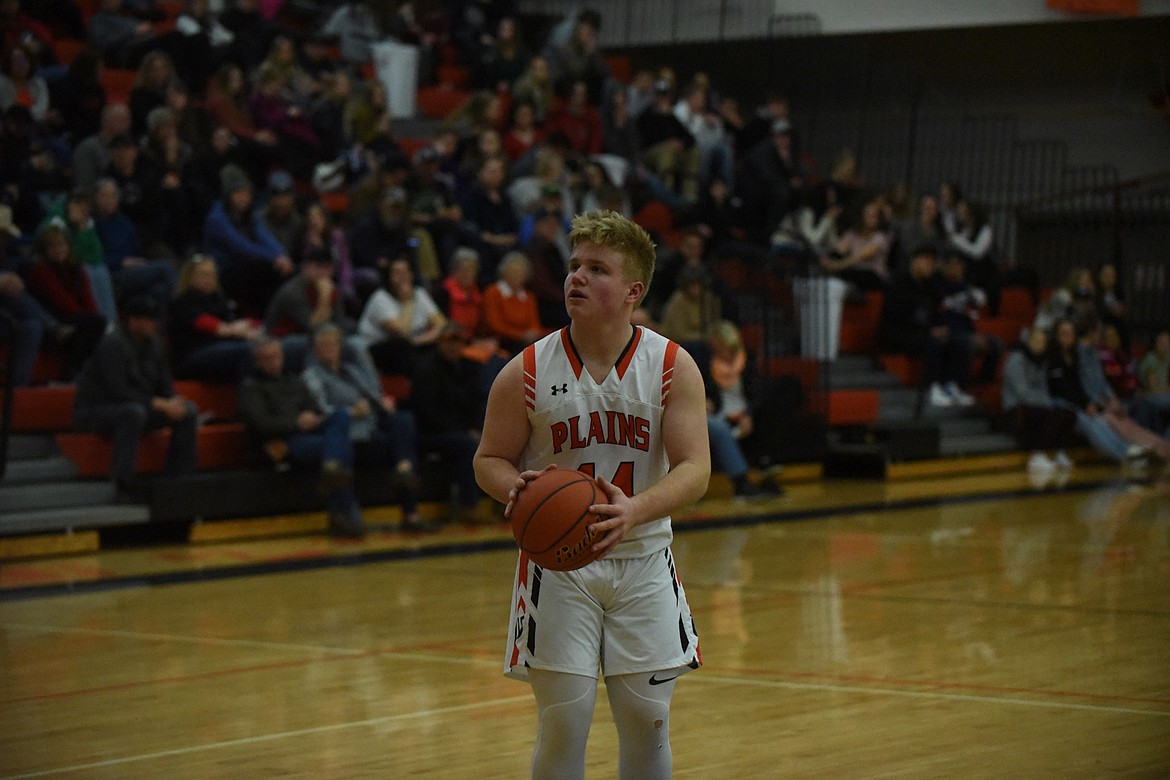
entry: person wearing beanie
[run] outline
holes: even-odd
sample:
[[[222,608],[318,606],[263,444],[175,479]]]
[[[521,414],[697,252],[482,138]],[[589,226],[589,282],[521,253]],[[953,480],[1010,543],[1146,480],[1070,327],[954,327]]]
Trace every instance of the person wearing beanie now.
[[[228,297],[238,302],[246,314],[261,315],[278,287],[293,274],[294,266],[285,247],[281,245],[268,229],[254,207],[253,185],[244,170],[230,163],[221,172],[221,198],[214,203],[206,218],[203,231],[204,239],[203,251],[216,259],[219,268],[221,285]]]

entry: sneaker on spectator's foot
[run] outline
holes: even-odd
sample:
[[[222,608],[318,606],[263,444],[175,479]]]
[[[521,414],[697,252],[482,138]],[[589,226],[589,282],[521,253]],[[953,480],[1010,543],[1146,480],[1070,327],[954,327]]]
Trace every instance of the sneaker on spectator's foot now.
[[[1050,473],[1055,470],[1056,464],[1042,452],[1038,451],[1032,454],[1028,460],[1026,468],[1029,473]]]
[[[1075,464],[1064,450],[1059,450],[1052,459],[1056,467],[1062,470],[1071,470]]]
[[[953,398],[945,391],[939,383],[934,383],[930,385],[928,400],[931,406],[943,408],[947,408],[953,406],[955,402]]]
[[[950,396],[956,406],[969,407],[974,405],[976,401],[974,397],[964,392],[954,381],[947,383],[944,387],[945,392]]]

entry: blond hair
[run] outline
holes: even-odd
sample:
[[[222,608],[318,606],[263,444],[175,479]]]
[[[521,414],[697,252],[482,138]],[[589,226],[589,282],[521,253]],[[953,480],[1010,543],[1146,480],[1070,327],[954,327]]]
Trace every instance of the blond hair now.
[[[199,253],[194,253],[182,266],[179,271],[175,292],[176,295],[181,295],[187,292],[191,287],[191,279],[196,269],[202,265],[209,264],[218,269],[215,259],[210,255]],[[217,275],[217,290],[221,290]]]
[[[743,348],[742,336],[737,326],[728,320],[720,320],[711,326],[709,333],[709,341],[728,350],[737,352]]]
[[[649,288],[655,265],[655,246],[649,234],[640,226],[615,211],[597,210],[576,216],[572,221],[569,236],[570,247],[576,248],[581,243],[590,243],[613,250],[623,256],[623,270],[627,279],[642,282],[644,286],[642,294],[643,299]]]

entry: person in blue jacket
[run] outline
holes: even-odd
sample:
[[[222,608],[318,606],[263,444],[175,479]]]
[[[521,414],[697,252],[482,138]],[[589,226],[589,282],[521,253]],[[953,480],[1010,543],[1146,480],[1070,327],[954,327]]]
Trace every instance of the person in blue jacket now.
[[[286,248],[281,245],[264,224],[253,204],[253,184],[243,170],[230,163],[221,172],[221,198],[212,205],[204,224],[204,252],[216,258],[219,270],[221,286],[229,298],[236,300],[244,313],[262,315],[275,290],[296,270]]]

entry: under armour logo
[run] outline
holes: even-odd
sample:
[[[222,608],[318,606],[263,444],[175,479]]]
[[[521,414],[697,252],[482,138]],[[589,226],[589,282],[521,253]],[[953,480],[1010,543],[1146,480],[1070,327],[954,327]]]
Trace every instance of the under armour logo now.
[[[558,393],[567,393],[568,391],[567,383],[563,383],[561,386],[551,385],[551,394],[554,396],[558,395]]]

